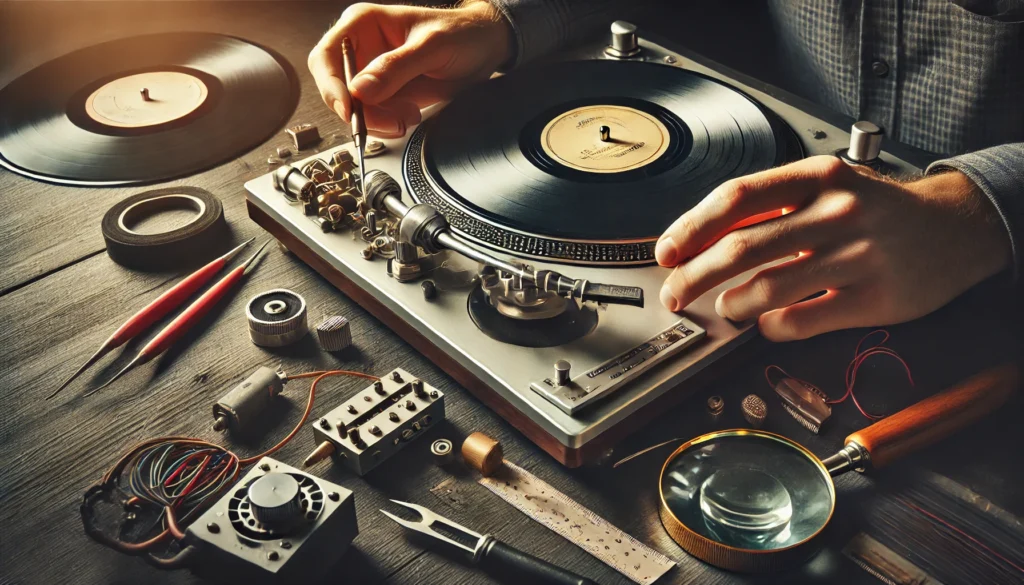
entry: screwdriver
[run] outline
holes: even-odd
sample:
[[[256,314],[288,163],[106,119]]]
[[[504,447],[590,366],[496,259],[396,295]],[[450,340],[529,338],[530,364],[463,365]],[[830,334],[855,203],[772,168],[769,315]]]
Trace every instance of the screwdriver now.
[[[85,396],[89,396],[108,386],[134,367],[148,362],[164,352],[206,315],[243,277],[263,250],[270,243],[269,239],[245,262],[228,273],[181,313],[147,344],[131,362],[104,384],[86,393]]]
[[[360,170],[360,190],[365,189],[365,153],[367,133],[362,104],[349,91],[351,102],[351,114],[350,121],[351,131],[357,151]],[[351,41],[348,37],[344,37],[341,42],[341,46],[346,86],[350,86],[357,72],[356,67],[355,54]]]
[[[82,373],[109,352],[126,343],[179,306],[189,297],[229,263],[241,250],[256,238],[251,238],[232,250],[191,274],[159,296],[131,317],[112,334],[100,347],[93,356],[46,398],[46,401],[52,399]]]

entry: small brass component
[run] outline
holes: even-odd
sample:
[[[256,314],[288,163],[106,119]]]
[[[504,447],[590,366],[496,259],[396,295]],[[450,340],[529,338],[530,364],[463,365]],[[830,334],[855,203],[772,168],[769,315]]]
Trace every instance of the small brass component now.
[[[724,401],[721,396],[714,395],[708,398],[707,405],[708,410],[711,415],[716,418],[724,411]]]
[[[309,467],[331,456],[335,450],[334,444],[329,441],[322,441],[315,449],[303,462],[303,467]]]
[[[755,428],[759,428],[763,423],[766,417],[767,411],[767,406],[764,400],[757,395],[751,394],[744,398],[742,402],[742,407],[744,418]]]
[[[466,464],[480,472],[483,476],[488,477],[492,475],[503,465],[503,450],[499,442],[481,432],[474,432],[466,438],[461,448],[461,452]]]
[[[292,138],[295,149],[300,151],[317,145],[321,140],[318,129],[315,125],[305,123],[293,127],[286,130],[286,133]]]

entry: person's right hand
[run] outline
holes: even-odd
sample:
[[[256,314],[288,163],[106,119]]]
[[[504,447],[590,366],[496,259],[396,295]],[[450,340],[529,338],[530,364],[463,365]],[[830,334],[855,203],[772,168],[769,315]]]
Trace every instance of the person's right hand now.
[[[453,9],[441,9],[406,6],[384,6],[362,3],[350,6],[310,53],[308,63],[324,102],[348,123],[351,113],[350,93],[363,103],[365,122],[370,133],[387,138],[404,136],[407,128],[420,122],[420,108],[451,98],[457,90],[468,84],[486,79],[512,56],[512,29],[506,19],[489,2],[477,0]],[[359,70],[350,87],[346,87],[340,41],[348,36],[356,53],[356,65]]]

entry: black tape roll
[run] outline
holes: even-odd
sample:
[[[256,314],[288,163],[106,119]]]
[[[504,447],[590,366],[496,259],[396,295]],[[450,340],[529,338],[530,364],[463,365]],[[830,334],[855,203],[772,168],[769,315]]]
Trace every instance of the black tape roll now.
[[[146,270],[156,270],[188,264],[198,256],[205,258],[211,248],[216,248],[216,241],[224,235],[226,228],[222,205],[219,199],[203,189],[182,186],[151,190],[128,197],[110,208],[102,219],[101,229],[106,243],[108,255],[116,262],[127,267]],[[199,216],[180,228],[157,234],[142,234],[131,231],[132,218],[150,214],[163,208],[184,208],[195,209]]]

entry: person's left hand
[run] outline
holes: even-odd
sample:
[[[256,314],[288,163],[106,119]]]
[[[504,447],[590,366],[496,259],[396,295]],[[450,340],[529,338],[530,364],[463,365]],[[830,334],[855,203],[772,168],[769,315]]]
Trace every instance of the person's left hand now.
[[[819,156],[725,182],[669,227],[656,244],[658,264],[675,267],[665,282],[659,298],[672,311],[680,310],[709,290],[746,271],[780,259],[797,257],[761,270],[748,281],[720,294],[715,305],[720,316],[739,321],[757,317],[763,336],[776,341],[800,339],[839,329],[897,323],[920,317],[944,305],[970,287],[1007,267],[1011,257],[1010,238],[991,201],[963,174],[952,170],[903,185],[864,167],[854,167],[833,156]],[[775,217],[744,227],[736,227],[764,214]]]

